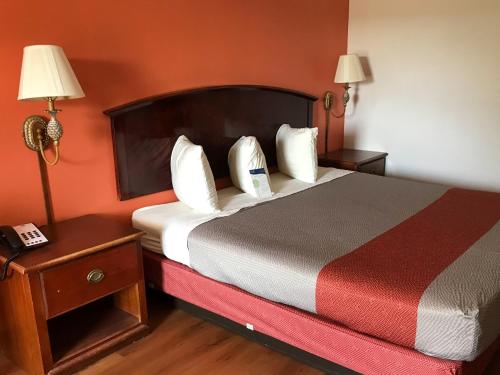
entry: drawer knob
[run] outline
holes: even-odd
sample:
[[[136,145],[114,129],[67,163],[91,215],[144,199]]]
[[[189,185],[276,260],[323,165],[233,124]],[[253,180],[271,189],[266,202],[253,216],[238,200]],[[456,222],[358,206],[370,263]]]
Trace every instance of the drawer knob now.
[[[105,274],[103,273],[105,272],[100,269],[94,269],[90,271],[87,276],[87,281],[91,284],[96,284],[100,282],[104,279]]]

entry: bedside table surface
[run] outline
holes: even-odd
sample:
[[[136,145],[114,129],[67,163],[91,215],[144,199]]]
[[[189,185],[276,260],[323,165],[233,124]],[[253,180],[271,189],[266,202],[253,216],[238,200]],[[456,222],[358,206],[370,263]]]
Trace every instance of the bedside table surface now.
[[[362,164],[366,163],[385,157],[389,154],[385,152],[369,151],[362,150],[344,149],[339,150],[333,151],[326,154],[319,155],[318,158],[320,160],[322,159],[331,161],[346,162],[356,164]]]
[[[45,226],[39,227],[45,236],[49,239],[50,243],[43,247],[28,251],[12,262],[10,267],[23,274],[29,272],[44,269],[53,266],[90,254],[94,253],[102,249],[107,248],[140,238],[144,232],[135,229],[130,225],[98,215],[88,215]],[[0,261],[4,262],[9,255],[9,252],[0,247]]]

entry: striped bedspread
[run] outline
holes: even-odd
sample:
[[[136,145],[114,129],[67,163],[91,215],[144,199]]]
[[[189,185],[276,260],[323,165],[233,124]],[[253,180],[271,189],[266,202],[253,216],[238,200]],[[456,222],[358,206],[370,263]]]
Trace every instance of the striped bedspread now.
[[[191,266],[205,276],[234,285],[259,296],[316,313],[363,333],[371,335],[442,358],[472,361],[500,335],[500,194],[448,188],[443,186],[356,173],[346,176],[287,197],[268,202],[200,225],[189,234],[188,243]]]

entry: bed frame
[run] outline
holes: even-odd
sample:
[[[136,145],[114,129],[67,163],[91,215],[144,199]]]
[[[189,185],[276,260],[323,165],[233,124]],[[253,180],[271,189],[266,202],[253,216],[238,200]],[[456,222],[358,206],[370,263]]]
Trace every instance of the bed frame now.
[[[275,133],[281,124],[288,123],[294,128],[312,125],[313,105],[317,98],[308,94],[272,87],[239,85],[212,87],[173,93],[140,100],[104,111],[111,118],[117,187],[120,199],[124,200],[166,190],[172,187],[170,171],[170,155],[177,137],[184,134],[195,143],[203,146],[216,178],[228,177],[227,154],[232,144],[242,135],[254,135],[259,140],[270,168],[276,165]],[[260,298],[230,286],[207,278],[160,255],[144,250],[145,275],[150,286],[161,290],[177,299],[179,306],[205,319],[226,327],[329,373],[336,374],[350,374],[357,372],[379,374],[480,374],[495,354],[499,341],[475,361],[471,363],[438,359],[355,332],[314,315]],[[246,322],[260,321],[255,330],[247,329]],[[257,307],[268,314],[263,316],[254,315]]]

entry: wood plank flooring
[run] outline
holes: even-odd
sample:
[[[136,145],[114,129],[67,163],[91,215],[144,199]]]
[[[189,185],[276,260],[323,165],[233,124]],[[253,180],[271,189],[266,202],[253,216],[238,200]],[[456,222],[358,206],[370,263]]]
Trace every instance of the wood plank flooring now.
[[[148,336],[113,353],[77,374],[82,375],[112,375],[135,374],[154,375],[158,374],[209,375],[263,374],[290,375],[318,375],[322,373],[290,358],[226,330],[170,306],[167,296],[159,292],[148,293],[148,301],[152,331]],[[0,353],[0,375],[28,375],[23,371],[17,368]]]
[[[145,338],[121,349],[102,359],[79,373],[79,375],[103,375],[134,374],[154,375],[158,374],[209,375],[267,375],[318,375],[322,373],[290,358],[232,333],[227,330],[201,320],[182,311],[171,308],[167,298],[160,293],[155,292],[148,295],[152,333]],[[28,375],[16,367],[0,354],[0,375]],[[497,355],[496,361],[488,370],[487,375],[500,375],[500,356]]]

